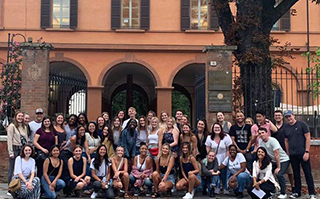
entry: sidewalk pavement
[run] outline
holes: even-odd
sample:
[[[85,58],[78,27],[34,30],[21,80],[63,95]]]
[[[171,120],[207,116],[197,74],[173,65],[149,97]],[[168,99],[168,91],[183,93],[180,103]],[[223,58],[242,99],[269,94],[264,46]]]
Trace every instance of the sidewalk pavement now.
[[[11,196],[7,196],[7,184],[5,183],[0,183],[0,199],[12,199],[12,197]],[[181,199],[184,195],[185,192],[181,191],[175,193],[173,193],[173,196],[169,198],[166,197],[166,199]],[[221,194],[216,197],[216,199],[221,199],[219,198],[226,199],[235,199],[237,198],[233,195],[227,195],[229,196],[223,195]],[[209,197],[203,196],[200,194],[197,195],[193,198],[196,199],[210,199]],[[144,196],[140,197],[137,199],[151,199],[151,197],[147,197]],[[310,197],[308,195],[304,195],[299,199],[306,199]],[[250,199],[249,195],[246,193],[243,195],[245,196],[244,199]],[[68,197],[68,199],[78,199],[75,197]],[[88,197],[81,197],[84,198],[90,198],[90,196],[86,196]],[[60,199],[65,198],[67,197],[58,197]],[[272,198],[276,199],[277,197],[275,196]],[[288,199],[289,199],[289,195],[288,194]]]

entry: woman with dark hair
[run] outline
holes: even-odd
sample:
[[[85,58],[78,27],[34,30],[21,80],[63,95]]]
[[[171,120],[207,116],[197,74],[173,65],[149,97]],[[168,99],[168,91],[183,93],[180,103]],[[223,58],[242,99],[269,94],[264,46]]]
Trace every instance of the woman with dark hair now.
[[[82,147],[83,154],[81,155],[85,157],[87,157],[86,158],[90,156],[88,146],[88,142],[86,142],[86,138],[85,133],[86,130],[84,126],[78,126],[76,129],[76,133],[75,135],[71,137],[70,142],[71,142],[70,149],[68,150],[73,151],[76,145],[78,145]]]
[[[191,146],[189,142],[182,142],[182,147],[180,159],[180,167],[182,174],[183,178],[178,181],[176,185],[177,190],[187,190],[187,192],[183,199],[192,199],[194,196],[194,188],[199,186],[201,182],[201,178],[199,172],[198,164],[196,159],[192,154],[192,150]],[[185,123],[184,126],[186,125]]]
[[[105,120],[102,116],[98,116],[96,120],[96,128],[97,134],[100,138],[101,141],[102,139],[102,135],[103,129],[105,125]],[[89,125],[91,123],[90,121]]]
[[[120,121],[121,126],[124,121],[125,113],[123,110],[119,110],[116,115],[116,117],[118,117]]]
[[[122,129],[121,121],[119,117],[115,117],[113,120],[111,129],[113,137],[114,150],[118,147],[120,139],[121,139],[121,135]]]
[[[266,194],[263,198],[264,199],[268,199],[271,195],[271,193],[275,191],[275,185],[274,185],[276,182],[274,177],[272,173],[272,165],[270,156],[267,153],[266,149],[263,147],[259,147],[257,150],[257,159],[253,164],[253,171],[252,175],[253,179],[253,186],[249,186],[248,189],[248,194],[254,199],[260,199],[251,191],[254,189],[260,190],[260,189],[264,191]]]
[[[209,134],[206,120],[204,119],[199,119],[197,123],[197,127],[194,133],[197,139],[197,146],[199,154],[196,157],[196,158],[199,162],[203,159],[206,158],[207,154],[206,146],[205,144],[207,137]]]
[[[69,159],[68,162],[68,168],[70,175],[70,187],[79,198],[80,194],[80,191],[84,189],[90,182],[90,177],[86,175],[87,165],[86,167],[87,160],[86,158],[81,156],[82,154],[82,147],[78,145],[76,145],[73,151],[74,156]]]
[[[104,124],[108,126],[111,126],[111,121],[109,115],[109,113],[107,112],[102,112],[101,117],[103,117],[105,122]]]
[[[225,118],[225,116],[223,112],[217,112],[216,115],[216,122],[217,122],[221,125],[223,130],[225,133],[229,133],[229,131],[232,125],[230,122],[224,120]]]
[[[23,145],[27,143],[28,137],[27,128],[24,122],[24,113],[18,110],[15,114],[13,122],[7,127],[7,143],[9,159],[8,181],[8,184],[10,184],[14,168],[15,162],[16,157],[19,156],[21,150],[23,146]]]
[[[137,197],[139,196],[140,188],[144,187],[142,186],[144,185],[148,187],[147,191],[146,196],[151,196],[152,186],[152,181],[150,180],[152,172],[153,172],[153,161],[149,156],[148,158],[147,153],[148,149],[146,143],[142,142],[140,144],[140,154],[136,156],[135,157],[133,162],[132,169],[130,176],[130,183],[132,188],[133,186],[134,190],[134,196]]]
[[[156,171],[154,171],[152,175],[152,179],[154,187],[154,192],[151,197],[155,198],[160,196],[159,191],[165,193],[167,194],[165,195],[171,196],[171,190],[175,184],[175,178],[173,169],[175,160],[174,156],[172,154],[170,146],[168,143],[166,143],[162,145],[160,152],[160,153],[155,162],[156,162]]]
[[[87,117],[85,113],[81,113],[79,114],[78,115],[78,124],[84,126],[86,129],[87,127],[88,121]]]
[[[54,128],[50,119],[50,117],[46,116],[42,119],[42,123],[41,128],[38,129],[34,137],[33,145],[35,146],[37,154],[36,165],[37,163],[37,176],[40,177],[43,175],[43,164],[45,159],[49,154],[49,152],[52,146],[58,144],[58,140],[57,133]]]
[[[90,155],[86,158],[88,158],[88,162],[90,165],[91,159],[95,157],[96,151],[99,146],[101,142],[100,136],[99,138],[97,131],[97,126],[95,122],[89,122],[87,132],[85,134],[85,138],[88,145],[88,153],[86,153]]]
[[[246,167],[246,160],[243,154],[237,151],[237,147],[233,144],[228,147],[229,149],[230,156],[225,158],[225,159],[221,164],[219,168],[220,171],[225,168],[227,168],[231,176],[229,177],[228,184],[230,188],[232,188],[238,199],[239,198],[243,198],[243,192],[245,188],[245,187],[249,185],[251,181],[251,177],[249,172]]]
[[[105,126],[103,130],[103,138],[102,145],[105,145],[107,149],[107,153],[110,158],[115,155],[114,149],[113,146],[114,144],[112,132],[109,126]]]
[[[119,141],[119,145],[123,147],[125,151],[124,156],[124,157],[128,158],[129,161],[135,157],[136,153],[136,147],[137,133],[136,129],[137,125],[137,123],[135,119],[130,119],[128,122],[127,127],[123,131],[121,134],[121,140]]]
[[[188,124],[184,124],[181,126],[182,132],[182,134],[180,136],[180,143],[189,142],[191,147],[192,154],[195,158],[198,154],[198,150],[197,145],[198,145],[196,136],[194,134],[191,130],[191,126]]]
[[[64,181],[60,179],[60,178],[62,174],[63,166],[63,162],[64,161],[59,158],[60,152],[59,146],[58,145],[54,145],[51,149],[50,151],[50,155],[45,161],[43,165],[43,175],[41,179],[41,182],[43,190],[45,194],[46,198],[55,199],[57,196],[55,191],[58,191],[57,192],[65,187],[66,185]]]
[[[93,183],[93,187],[94,191],[91,196],[91,198],[96,198],[100,189],[103,189],[105,193],[105,197],[106,199],[110,199],[114,198],[114,194],[111,185],[109,185],[110,175],[110,170],[111,162],[108,157],[106,145],[100,145],[97,150],[97,152],[96,157],[92,159],[90,166]]]
[[[67,122],[66,126],[65,124],[66,139],[67,141],[71,139],[70,138],[74,135],[75,135],[77,124],[78,126],[78,119],[77,115],[73,114],[72,114],[68,117]]]
[[[214,123],[211,130],[212,131],[211,136],[208,136],[205,143],[207,151],[208,153],[211,149],[215,152],[217,160],[218,160],[218,165],[220,166],[224,159],[228,156],[229,152],[228,153],[228,148],[232,143],[232,141],[229,135],[224,132],[223,131],[222,126],[218,123]],[[224,191],[224,194],[229,194],[228,190],[227,179],[227,171],[227,169],[220,170],[220,179],[221,179]],[[215,194],[219,194],[220,182],[219,180],[217,187],[217,189],[215,189]]]
[[[140,154],[140,149],[139,151],[140,145],[141,141],[142,142],[146,143],[147,141],[147,135],[148,137],[147,130],[147,120],[145,116],[141,115],[138,120],[137,134],[136,149],[136,155]]]
[[[113,186],[116,191],[117,191],[115,195],[118,195],[118,191],[124,188],[125,192],[124,198],[129,198],[128,190],[129,188],[129,182],[128,165],[128,161],[124,156],[124,149],[122,146],[118,146],[116,149],[116,157],[115,155],[112,159],[112,171],[111,176],[113,176]]]
[[[27,144],[22,147],[21,151],[20,156],[17,156],[14,167],[14,175],[13,179],[15,179],[19,178],[21,182],[21,187],[19,190],[12,194],[16,195],[18,198],[33,199],[39,199],[41,195],[41,188],[40,179],[37,177],[35,177],[35,160],[31,157],[34,155],[34,151],[32,146],[28,144]]]

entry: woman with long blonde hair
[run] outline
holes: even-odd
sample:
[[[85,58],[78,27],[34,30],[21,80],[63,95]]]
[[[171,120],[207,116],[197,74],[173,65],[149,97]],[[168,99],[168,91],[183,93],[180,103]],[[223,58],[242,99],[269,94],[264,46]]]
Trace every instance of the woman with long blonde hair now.
[[[179,148],[178,144],[179,140],[179,131],[176,125],[175,119],[173,117],[169,117],[167,122],[167,126],[166,129],[160,131],[159,136],[159,148],[161,149],[163,144],[168,143],[175,158],[177,157],[177,155]]]

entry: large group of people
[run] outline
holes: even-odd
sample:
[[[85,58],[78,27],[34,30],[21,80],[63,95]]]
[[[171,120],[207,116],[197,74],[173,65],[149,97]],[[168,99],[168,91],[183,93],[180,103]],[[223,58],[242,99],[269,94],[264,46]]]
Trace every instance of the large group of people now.
[[[287,198],[286,179],[283,175],[288,174],[292,192],[289,198],[296,198],[301,196],[301,185],[300,164],[305,175],[309,193],[311,199],[315,199],[315,192],[310,162],[310,129],[304,122],[297,121],[291,109],[284,112],[277,110],[274,114],[274,123],[267,119],[263,111],[256,111],[256,123],[250,118],[245,118],[244,113],[239,111],[235,115],[235,125],[225,120],[224,113],[220,112],[216,113],[216,119],[209,128],[206,119],[199,119],[194,130],[187,116],[182,111],[178,110],[173,118],[166,111],[162,111],[158,119],[154,111],[150,111],[144,116],[136,117],[136,109],[132,106],[128,110],[128,119],[125,120],[125,112],[121,111],[111,120],[109,113],[104,112],[94,121],[89,121],[84,113],[77,115],[72,114],[67,118],[62,114],[57,114],[54,120],[44,114],[43,109],[39,108],[35,110],[36,116],[34,121],[30,122],[30,115],[19,111],[16,112],[12,123],[7,127],[9,164],[8,179],[8,184],[14,179],[20,179],[21,187],[13,192],[9,190],[7,193],[17,198],[39,199],[43,194],[46,198],[56,198],[58,191],[62,190],[66,196],[73,194],[79,196],[86,194],[92,198],[103,197],[109,199],[119,197],[129,198],[131,193],[137,197],[142,194],[152,198],[163,196],[171,196],[173,192],[182,190],[186,191],[182,199],[192,199],[196,193],[212,197],[221,194],[230,194],[231,189],[237,198],[243,198],[245,188],[252,198],[262,198],[266,199],[278,192],[278,199]],[[261,196],[261,189],[265,194]]]

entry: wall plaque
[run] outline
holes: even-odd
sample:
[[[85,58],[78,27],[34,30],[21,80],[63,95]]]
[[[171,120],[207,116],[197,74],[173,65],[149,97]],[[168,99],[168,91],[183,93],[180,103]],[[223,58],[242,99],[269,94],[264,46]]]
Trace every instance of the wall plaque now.
[[[232,93],[229,89],[229,91],[209,91],[208,96],[209,112],[220,112],[218,111],[227,112],[232,112]]]
[[[232,75],[231,71],[225,70],[216,70],[212,71],[209,71],[208,80],[209,86],[208,84],[209,90],[231,90],[232,88]]]

